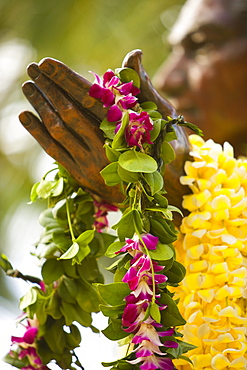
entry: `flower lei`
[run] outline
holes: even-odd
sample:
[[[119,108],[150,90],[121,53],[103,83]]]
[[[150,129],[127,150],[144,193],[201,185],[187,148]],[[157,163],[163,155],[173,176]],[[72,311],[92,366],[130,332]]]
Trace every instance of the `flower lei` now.
[[[107,211],[117,211],[116,206],[98,199],[81,188],[59,164],[45,175],[40,182],[34,185],[31,192],[31,201],[44,200],[48,201],[48,208],[43,211],[39,220],[44,229],[37,245],[35,255],[40,259],[42,266],[42,281],[36,278],[25,276],[15,270],[5,256],[1,255],[0,264],[8,275],[17,277],[36,283],[25,296],[21,298],[20,309],[25,312],[27,322],[26,332],[22,338],[11,337],[14,347],[4,360],[23,370],[46,369],[50,361],[54,360],[61,369],[74,369],[74,365],[83,368],[74,350],[80,343],[80,333],[74,321],[97,332],[97,328],[92,325],[91,313],[100,311],[109,318],[109,326],[102,332],[111,340],[119,340],[129,346],[125,357],[111,363],[103,363],[104,366],[113,366],[112,369],[157,369],[170,370],[174,369],[174,359],[190,360],[183,354],[195,347],[181,340],[182,335],[175,328],[185,324],[169,286],[176,287],[184,277],[185,271],[183,265],[175,260],[175,251],[172,243],[177,239],[177,232],[172,222],[172,211],[180,212],[177,208],[169,205],[165,196],[163,177],[164,166],[176,157],[168,141],[176,139],[174,124],[186,124],[180,119],[163,120],[154,103],[150,102],[139,104],[136,96],[140,91],[139,77],[133,69],[123,68],[115,71],[107,70],[102,79],[95,74],[95,82],[88,93],[101,101],[108,110],[107,115],[100,126],[106,137],[105,148],[107,157],[111,163],[100,172],[108,186],[120,186],[126,197],[123,203],[119,205],[122,215],[120,221],[112,227],[116,231],[117,237],[107,233]],[[114,273],[114,283],[105,285],[96,260],[105,254],[108,258],[119,257],[108,269]],[[158,159],[153,144],[159,142],[160,151]],[[52,180],[48,179],[52,170],[56,174]],[[30,327],[35,320],[36,325],[31,334]]]
[[[192,147],[191,155],[194,160],[186,162],[185,167],[186,176],[181,177],[181,183],[189,186],[194,194],[184,196],[183,207],[190,211],[190,215],[184,218],[180,229],[182,234],[176,245],[180,262],[186,266],[187,274],[180,287],[176,289],[180,298],[179,307],[187,322],[182,331],[185,339],[197,347],[188,354],[195,367],[182,360],[176,360],[175,364],[179,370],[188,370],[192,368],[197,370],[206,369],[222,370],[233,369],[243,370],[247,368],[246,313],[247,299],[247,227],[247,159],[234,159],[232,147],[226,142],[223,147],[210,140],[204,142],[202,138],[191,134],[190,139]]]

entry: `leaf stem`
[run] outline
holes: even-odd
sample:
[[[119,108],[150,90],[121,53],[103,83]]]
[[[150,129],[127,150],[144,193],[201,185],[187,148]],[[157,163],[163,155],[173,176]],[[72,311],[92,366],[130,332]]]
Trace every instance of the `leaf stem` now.
[[[58,167],[56,167],[52,169],[47,172],[42,178],[44,180],[48,174],[54,171],[54,170],[58,170]]]
[[[19,270],[15,269],[10,269],[6,271],[6,275],[15,278],[19,278],[25,281],[28,281],[32,283],[39,284],[40,284],[41,280],[41,279],[38,278],[33,276],[27,275],[23,275]]]
[[[74,242],[76,238],[75,238],[72,225],[71,218],[69,210],[68,198],[66,195],[66,210],[68,222],[70,233],[72,238],[72,242]]]

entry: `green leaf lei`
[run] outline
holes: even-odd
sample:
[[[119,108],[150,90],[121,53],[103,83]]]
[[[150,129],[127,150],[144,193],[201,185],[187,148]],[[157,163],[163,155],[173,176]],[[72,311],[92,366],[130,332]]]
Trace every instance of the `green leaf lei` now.
[[[74,351],[81,341],[80,333],[74,322],[98,332],[92,324],[92,312],[102,312],[109,320],[109,325],[103,331],[104,335],[111,340],[119,340],[128,346],[125,358],[109,363],[103,363],[104,366],[112,366],[112,370],[145,369],[153,368],[174,369],[172,360],[178,358],[189,359],[183,354],[194,347],[181,340],[182,335],[176,330],[177,326],[184,325],[185,321],[180,314],[168,286],[176,287],[185,275],[185,268],[176,261],[176,254],[172,243],[177,239],[177,232],[172,221],[174,211],[181,213],[179,209],[169,205],[165,194],[163,177],[164,173],[164,165],[174,160],[175,154],[169,141],[176,139],[174,124],[187,125],[181,118],[163,120],[153,101],[140,104],[135,96],[139,92],[140,82],[139,77],[133,69],[124,68],[114,71],[107,71],[102,81],[97,75],[90,94],[104,100],[104,93],[108,88],[111,101],[108,105],[108,115],[102,122],[100,127],[105,136],[105,151],[110,164],[101,170],[101,174],[108,186],[120,186],[126,199],[118,206],[122,213],[121,219],[112,227],[116,235],[109,234],[101,223],[108,210],[117,210],[105,202],[100,204],[74,181],[66,170],[57,163],[54,179],[48,180],[48,173],[31,190],[31,202],[38,200],[48,201],[48,207],[40,214],[39,222],[44,228],[34,254],[41,260],[43,282],[35,278],[26,277],[26,279],[39,284],[30,289],[20,302],[20,309],[25,313],[21,320],[26,323],[27,334],[33,332],[32,343],[35,352],[23,354],[24,348],[28,347],[25,337],[11,340],[18,345],[5,360],[18,368],[30,365],[35,369],[49,369],[46,365],[53,360],[63,369],[83,368]],[[104,255],[115,260],[108,269],[114,274],[114,282],[106,285],[98,265],[98,259]],[[0,265],[9,276],[14,276],[13,269],[6,256],[2,255]],[[154,148],[158,142],[160,149],[158,155]],[[34,357],[40,361],[33,362]]]

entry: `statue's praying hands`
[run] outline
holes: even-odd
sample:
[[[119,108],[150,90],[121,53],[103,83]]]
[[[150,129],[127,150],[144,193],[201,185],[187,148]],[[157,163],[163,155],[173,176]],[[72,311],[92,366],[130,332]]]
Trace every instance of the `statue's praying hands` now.
[[[60,62],[51,58],[45,58],[39,64],[31,63],[27,70],[32,81],[28,81],[23,84],[23,92],[38,114],[39,118],[29,111],[25,111],[20,114],[20,121],[33,137],[37,140],[44,150],[67,170],[79,184],[110,203],[117,203],[123,201],[123,195],[117,186],[112,187],[106,186],[103,179],[99,173],[108,163],[103,146],[104,140],[103,133],[99,128],[100,122],[106,117],[107,109],[103,107],[101,102],[89,95],[89,91],[92,84],[84,78]],[[182,194],[187,190],[179,184],[179,177],[183,172],[183,165],[188,156],[189,146],[186,134],[181,127],[176,127],[178,139],[172,143],[176,153],[176,159],[168,165],[165,174],[165,187],[169,195],[169,203],[181,207]],[[140,75],[141,85],[141,92],[138,96],[138,102],[153,101],[157,106],[164,119],[168,116],[175,118],[177,114],[171,104],[160,96],[153,87],[141,64],[142,51],[136,50],[126,55],[122,66],[134,69]]]

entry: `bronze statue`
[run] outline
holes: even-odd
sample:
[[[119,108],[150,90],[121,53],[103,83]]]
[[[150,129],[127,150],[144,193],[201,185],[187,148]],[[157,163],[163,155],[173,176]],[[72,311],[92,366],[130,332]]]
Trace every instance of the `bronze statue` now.
[[[247,140],[246,126],[247,70],[246,66],[247,46],[247,0],[232,1],[228,0],[188,0],[184,6],[170,36],[170,41],[173,46],[173,52],[156,75],[155,84],[160,91],[168,94],[179,114],[183,114],[186,119],[198,125],[205,132],[205,139],[211,138],[220,143],[227,140],[234,146],[237,154],[245,154],[245,147]],[[21,112],[20,119],[25,128],[29,131],[45,150],[50,155],[65,167],[73,176],[78,183],[110,202],[120,202],[123,197],[118,188],[105,186],[99,172],[107,163],[103,148],[103,136],[98,127],[106,112],[100,103],[88,95],[91,84],[86,80],[62,63],[50,58],[45,58],[38,64],[32,63],[28,68],[28,74],[34,82],[26,82],[23,86],[24,93],[39,115],[39,119],[29,112]],[[174,144],[177,157],[175,161],[168,165],[165,180],[171,203],[181,207],[181,195],[189,190],[179,184],[179,177],[183,172],[183,165],[188,156],[189,148],[186,131],[178,129],[178,139]],[[163,117],[171,116],[175,117],[177,113],[172,105],[160,96],[153,87],[141,64],[142,53],[139,49],[127,54],[123,64],[137,71],[141,79],[141,88],[140,101],[154,101]]]
[[[247,98],[247,0],[188,0],[182,9],[168,39],[172,47],[172,52],[156,74],[153,81],[155,87],[171,101],[178,113],[183,115],[185,119],[199,126],[203,131],[205,140],[210,138],[221,144],[226,141],[233,145],[236,155],[246,155],[247,132],[246,128],[247,106],[246,102]]]
[[[108,162],[103,149],[104,137],[98,126],[105,116],[106,111],[99,102],[88,94],[91,83],[59,61],[49,58],[45,58],[39,64],[33,63],[28,66],[28,73],[32,80],[23,84],[23,92],[38,113],[39,119],[31,112],[25,111],[20,114],[20,120],[23,125],[39,143],[47,153],[66,168],[78,183],[100,197],[112,203],[123,201],[123,195],[117,187],[110,187],[106,186],[99,172]],[[188,155],[189,147],[186,133],[181,127],[177,127],[178,140],[173,144],[177,155],[176,160],[169,165],[166,172],[165,188],[169,191],[171,204],[181,207],[181,195],[187,190],[179,184],[179,177],[183,172],[183,165]],[[142,51],[136,50],[126,56],[123,65],[135,69],[139,74],[141,81],[141,92],[138,97],[140,102],[145,101],[153,101],[157,104],[159,112],[166,118],[167,116],[176,117],[176,111],[170,103],[159,95],[153,87],[141,64]]]

